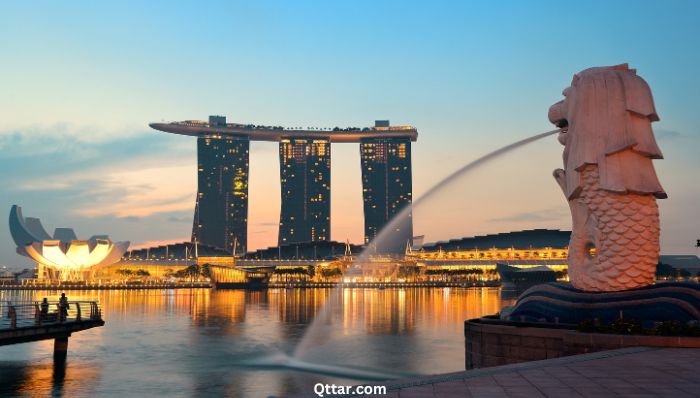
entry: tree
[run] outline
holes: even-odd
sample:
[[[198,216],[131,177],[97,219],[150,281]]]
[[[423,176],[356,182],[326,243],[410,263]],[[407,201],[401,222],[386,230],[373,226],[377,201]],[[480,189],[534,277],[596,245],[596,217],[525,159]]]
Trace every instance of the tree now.
[[[674,270],[675,271],[674,267],[670,266],[670,265],[659,262],[657,265],[655,274],[657,278],[670,278],[674,276],[675,274]]]
[[[139,269],[135,271],[135,275],[142,277],[146,277],[150,276],[150,272],[146,271],[148,270],[141,269]]]
[[[195,277],[198,277],[200,273],[200,268],[197,264],[193,264],[172,274],[177,278],[190,278],[190,281],[193,281]]]
[[[116,272],[118,275],[127,276],[127,277],[133,275],[134,273],[132,270],[128,269],[117,269]]]
[[[200,275],[206,278],[211,278],[211,265],[209,264],[204,264],[199,268]]]
[[[567,270],[563,270],[559,271],[555,271],[555,275],[556,279],[561,279],[565,278],[568,274]]]
[[[326,279],[342,275],[342,272],[340,268],[335,267],[329,268],[331,267],[321,267],[319,271],[320,274],[323,279]]]
[[[398,271],[398,277],[401,278],[408,279],[417,276],[420,272],[418,266],[412,265],[400,265]]]
[[[656,277],[659,278],[671,279],[688,278],[692,275],[690,272],[684,269],[680,268],[676,268],[670,265],[659,262],[656,269]]]

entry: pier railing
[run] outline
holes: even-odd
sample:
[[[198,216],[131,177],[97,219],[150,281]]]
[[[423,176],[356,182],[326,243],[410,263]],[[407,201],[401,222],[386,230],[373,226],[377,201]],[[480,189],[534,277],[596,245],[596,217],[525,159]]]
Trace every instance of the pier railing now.
[[[54,301],[42,304],[42,302],[25,302],[19,303],[5,302],[0,303],[0,330],[5,329],[15,329],[25,327],[31,327],[72,322],[79,322],[85,320],[101,320],[102,316],[101,307],[97,301],[67,301],[67,308],[62,307],[58,301]]]
[[[212,286],[209,281],[194,281],[190,282],[180,281],[173,282],[155,281],[129,281],[119,280],[117,281],[89,281],[61,282],[39,281],[29,281],[9,283],[4,282],[0,282],[0,290],[52,290],[56,291],[77,290],[130,290],[153,289],[168,289],[191,288],[208,288]]]

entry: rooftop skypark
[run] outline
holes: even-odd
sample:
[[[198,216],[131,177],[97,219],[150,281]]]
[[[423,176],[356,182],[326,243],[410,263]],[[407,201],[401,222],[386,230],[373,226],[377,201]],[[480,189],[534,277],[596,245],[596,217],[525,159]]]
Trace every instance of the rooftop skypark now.
[[[212,117],[210,121],[194,120],[187,120],[178,122],[160,123],[152,123],[148,126],[161,131],[184,135],[196,136],[216,134],[238,136],[243,135],[254,141],[272,141],[276,142],[286,138],[294,138],[298,137],[327,139],[332,142],[343,143],[359,142],[365,138],[384,138],[401,137],[408,138],[412,141],[417,141],[417,128],[410,126],[390,126],[388,121],[377,121],[376,126],[370,127],[335,127],[331,128],[307,127],[289,127],[234,123],[227,123],[225,117]]]

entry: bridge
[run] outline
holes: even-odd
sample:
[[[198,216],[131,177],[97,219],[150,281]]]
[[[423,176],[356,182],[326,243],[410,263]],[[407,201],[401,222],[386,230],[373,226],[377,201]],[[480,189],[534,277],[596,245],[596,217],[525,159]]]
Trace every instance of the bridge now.
[[[209,263],[216,264],[223,263],[248,268],[272,268],[280,266],[306,266],[317,265],[337,261],[336,259],[259,259],[235,258],[231,256],[226,257],[222,256],[201,256],[197,258],[192,257],[186,258],[154,259],[150,259],[132,258],[124,257],[121,262],[116,264],[129,265],[135,267],[141,265],[146,266],[175,267],[186,267],[195,264],[205,264]]]
[[[101,309],[97,301],[68,301],[68,310],[62,311],[58,301],[48,303],[48,307],[44,306],[39,302],[14,303],[10,302],[0,303],[0,346],[50,339],[54,339],[54,359],[63,360],[67,357],[68,339],[72,333],[103,326],[105,322],[102,318]]]

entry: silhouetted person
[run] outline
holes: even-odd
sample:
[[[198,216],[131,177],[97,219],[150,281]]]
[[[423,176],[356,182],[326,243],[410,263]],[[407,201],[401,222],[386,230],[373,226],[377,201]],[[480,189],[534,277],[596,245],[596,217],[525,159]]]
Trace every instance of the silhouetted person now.
[[[11,324],[11,328],[16,328],[17,321],[16,316],[16,310],[14,306],[10,305],[8,309],[7,317],[10,319]]]
[[[49,304],[46,297],[42,300],[40,307],[41,311],[40,309],[41,320],[43,321],[47,319],[48,317]]]
[[[61,321],[65,320],[68,314],[69,304],[66,296],[65,293],[62,293],[59,302],[60,317]]]

